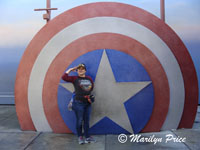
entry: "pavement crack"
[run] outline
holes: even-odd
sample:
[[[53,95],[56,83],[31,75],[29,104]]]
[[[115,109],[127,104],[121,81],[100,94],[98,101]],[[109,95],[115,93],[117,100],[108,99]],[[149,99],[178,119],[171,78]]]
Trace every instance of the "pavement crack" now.
[[[184,142],[181,143],[184,144],[189,150],[193,150]],[[172,130],[170,131],[174,133],[173,134],[177,136],[178,138],[178,134],[177,134]]]
[[[33,138],[26,146],[25,144],[24,150],[25,150],[38,138],[42,133],[41,131],[39,134],[34,137]]]

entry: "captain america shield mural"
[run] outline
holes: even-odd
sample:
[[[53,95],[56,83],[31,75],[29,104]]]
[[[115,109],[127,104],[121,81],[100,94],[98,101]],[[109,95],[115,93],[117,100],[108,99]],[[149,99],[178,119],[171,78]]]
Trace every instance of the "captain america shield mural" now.
[[[119,3],[101,2],[103,3],[93,3],[77,7],[63,13],[55,18],[42,28],[32,40],[26,50],[21,60],[17,74],[15,88],[16,110],[22,130],[52,131],[58,133],[68,133],[74,130],[72,127],[74,117],[67,112],[66,108],[67,102],[70,96],[70,87],[60,81],[62,75],[67,67],[82,61],[88,63],[89,72],[95,81],[95,87],[94,92],[96,97],[91,118],[91,132],[96,134],[117,133],[132,133],[156,131],[179,128],[183,127],[188,128],[192,127],[196,112],[198,101],[198,90],[196,73],[190,56],[186,48],[180,39],[171,28],[158,18],[147,12],[136,7]]]

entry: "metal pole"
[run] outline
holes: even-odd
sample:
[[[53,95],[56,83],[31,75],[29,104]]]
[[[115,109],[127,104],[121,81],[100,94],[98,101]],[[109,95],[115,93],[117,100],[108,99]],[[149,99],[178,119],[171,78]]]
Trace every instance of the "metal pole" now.
[[[161,17],[160,15],[161,19],[162,20],[165,22],[165,0],[160,0],[160,13]]]
[[[48,0],[46,2],[46,8],[48,8],[46,9],[51,8],[51,2],[52,1]],[[51,21],[51,10],[47,10],[46,11],[49,17],[47,20],[47,23],[50,19]]]

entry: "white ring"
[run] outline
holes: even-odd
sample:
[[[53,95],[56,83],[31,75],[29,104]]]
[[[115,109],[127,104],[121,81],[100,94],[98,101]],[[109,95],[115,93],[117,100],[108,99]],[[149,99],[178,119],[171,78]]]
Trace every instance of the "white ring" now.
[[[166,73],[169,82],[170,92],[170,102],[168,114],[164,124],[162,128],[163,130],[168,129],[177,128],[183,113],[185,96],[184,85],[182,74],[176,58],[166,44],[157,35],[147,28],[139,24],[129,20],[121,18],[113,17],[96,17],[83,20],[75,23],[65,28],[54,36],[44,47],[41,52],[38,56],[34,64],[31,72],[30,77],[28,88],[28,102],[31,116],[34,124],[37,131],[52,131],[44,113],[44,110],[42,100],[42,90],[45,77],[46,73],[52,62],[55,58],[62,50],[62,49],[68,45],[72,42],[84,36],[97,33],[115,33],[127,36],[137,40],[151,50],[153,54],[157,57],[164,69]]]

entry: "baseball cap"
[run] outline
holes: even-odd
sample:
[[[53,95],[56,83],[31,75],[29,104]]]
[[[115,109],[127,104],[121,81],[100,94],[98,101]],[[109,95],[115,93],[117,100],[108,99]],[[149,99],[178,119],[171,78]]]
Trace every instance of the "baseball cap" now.
[[[78,69],[82,67],[83,68],[86,70],[86,65],[83,63],[82,63],[78,65],[77,68]]]

